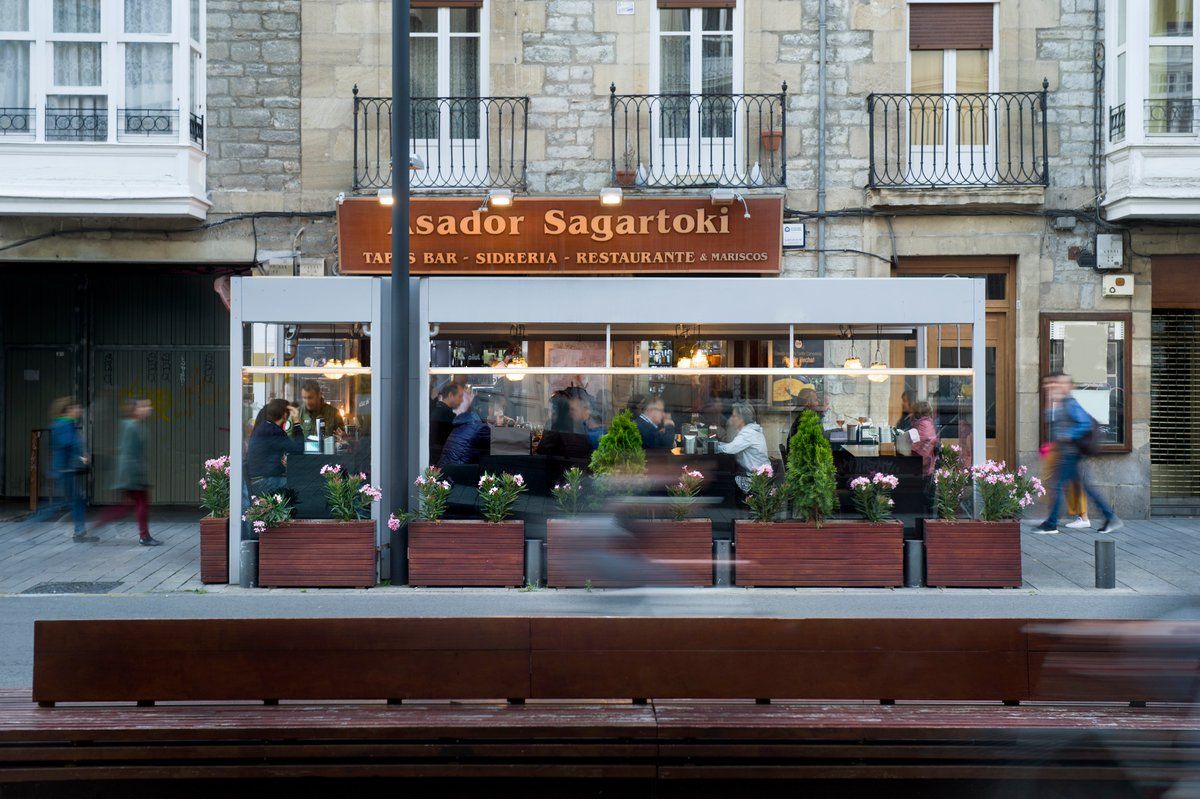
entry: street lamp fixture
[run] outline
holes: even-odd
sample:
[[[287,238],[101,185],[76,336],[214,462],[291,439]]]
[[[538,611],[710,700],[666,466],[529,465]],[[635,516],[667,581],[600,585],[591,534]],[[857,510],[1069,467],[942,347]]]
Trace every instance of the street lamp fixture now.
[[[619,187],[606,187],[601,190],[599,197],[601,205],[606,206],[621,206],[623,199],[623,190]]]
[[[394,205],[395,201],[395,197],[392,188],[380,188],[377,193],[377,197],[378,201],[381,206],[390,207]]]

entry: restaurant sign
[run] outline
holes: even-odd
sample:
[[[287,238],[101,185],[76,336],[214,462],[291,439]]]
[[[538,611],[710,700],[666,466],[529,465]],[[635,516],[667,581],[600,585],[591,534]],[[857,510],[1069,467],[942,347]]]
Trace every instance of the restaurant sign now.
[[[520,274],[590,274],[779,273],[781,266],[783,197],[746,197],[746,204],[715,205],[706,197],[626,197],[620,206],[602,206],[596,198],[517,197],[509,208],[482,209],[479,198],[413,198],[410,207],[410,272],[415,275]],[[338,207],[340,273],[347,274],[391,274],[391,208],[380,205],[374,198],[345,199]]]

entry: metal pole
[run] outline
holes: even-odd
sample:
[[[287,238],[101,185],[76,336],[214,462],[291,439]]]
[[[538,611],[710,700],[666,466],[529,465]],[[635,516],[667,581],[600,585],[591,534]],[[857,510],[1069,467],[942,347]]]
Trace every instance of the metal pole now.
[[[1109,539],[1098,539],[1094,542],[1095,554],[1095,587],[1101,589],[1115,589],[1116,582],[1115,542]]]
[[[409,62],[410,0],[392,0],[392,187],[394,202],[392,210],[391,295],[391,336],[393,384],[386,465],[391,496],[400,511],[408,510],[409,463],[406,442],[415,429],[409,417],[409,393],[411,386],[410,335],[409,238],[408,232],[410,175],[410,75]]]

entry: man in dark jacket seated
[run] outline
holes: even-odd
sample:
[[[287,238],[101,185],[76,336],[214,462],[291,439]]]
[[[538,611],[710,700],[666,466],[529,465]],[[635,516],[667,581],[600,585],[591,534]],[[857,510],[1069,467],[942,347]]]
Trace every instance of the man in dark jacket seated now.
[[[432,406],[430,416],[430,463],[435,464],[439,463],[445,443],[452,431],[456,412],[463,400],[463,386],[453,381],[448,381],[439,387],[437,397]]]
[[[438,466],[442,468],[457,464],[478,464],[483,455],[490,454],[490,428],[471,407],[475,396],[471,389],[463,389],[461,402],[456,410],[458,415],[454,418],[451,431],[444,444]]]
[[[290,418],[294,424],[298,418],[298,410],[283,399],[275,399],[268,402],[259,415],[251,435],[246,456],[246,470],[251,494],[260,495],[282,491],[286,486],[286,457],[290,454],[303,453],[303,440],[293,438],[284,431]]]
[[[669,449],[673,447],[676,433],[675,425],[669,413],[665,412],[663,400],[656,396],[650,396],[642,401],[639,415],[635,421],[642,439],[644,449],[648,450],[657,449]]]

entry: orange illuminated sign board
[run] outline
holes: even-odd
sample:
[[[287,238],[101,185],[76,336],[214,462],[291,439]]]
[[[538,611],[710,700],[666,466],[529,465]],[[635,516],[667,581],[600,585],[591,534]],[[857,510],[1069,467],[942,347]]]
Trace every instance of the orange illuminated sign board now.
[[[597,198],[516,197],[511,207],[481,210],[480,198],[413,198],[410,208],[410,270],[413,275],[540,274],[582,274],[779,273],[781,266],[783,197],[746,197],[746,204],[715,205],[706,197],[626,197],[620,206],[602,206]],[[346,199],[338,208],[340,273],[346,274],[391,274],[391,208],[380,205],[374,198]]]

